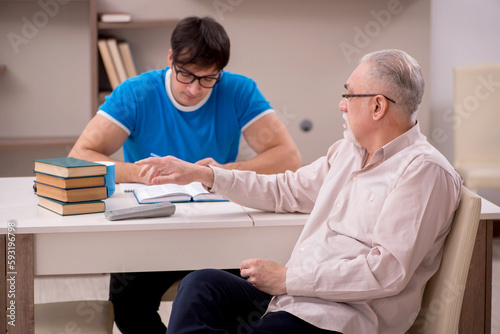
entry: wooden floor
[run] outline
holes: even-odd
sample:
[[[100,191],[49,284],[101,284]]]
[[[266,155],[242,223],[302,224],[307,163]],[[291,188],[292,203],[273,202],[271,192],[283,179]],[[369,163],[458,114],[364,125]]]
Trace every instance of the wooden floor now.
[[[93,275],[91,276],[84,276],[44,277],[36,278],[35,283],[35,303],[41,303],[58,301],[81,300],[108,300],[109,275]],[[492,308],[492,328],[491,333],[500,333],[500,237],[493,238],[493,253]],[[162,302],[160,309],[160,314],[165,323],[168,323],[168,317],[171,307],[171,302]],[[121,332],[115,326],[114,333],[117,334]]]

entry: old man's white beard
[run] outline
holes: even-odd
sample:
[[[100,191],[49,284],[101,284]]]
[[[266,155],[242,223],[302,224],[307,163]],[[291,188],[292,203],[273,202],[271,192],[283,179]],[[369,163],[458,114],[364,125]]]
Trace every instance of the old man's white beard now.
[[[343,118],[345,121],[343,134],[345,139],[346,139],[352,143],[356,146],[360,148],[362,147],[355,137],[349,125],[348,118],[347,120],[347,115],[344,111],[343,116]]]

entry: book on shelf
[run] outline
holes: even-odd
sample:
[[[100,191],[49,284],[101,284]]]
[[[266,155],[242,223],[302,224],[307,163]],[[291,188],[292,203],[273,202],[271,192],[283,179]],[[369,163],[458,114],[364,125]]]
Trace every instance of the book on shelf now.
[[[93,187],[80,188],[68,189],[60,188],[41,183],[35,181],[35,193],[39,196],[46,197],[64,202],[78,202],[98,200],[105,199],[107,198],[107,186]]]
[[[106,165],[70,157],[64,157],[62,158],[58,158],[34,160],[34,172],[37,173],[49,174],[55,176],[66,177],[64,178],[72,177],[95,176],[101,176],[107,173]]]
[[[194,182],[187,185],[165,184],[140,187],[136,188],[133,192],[139,204],[156,203],[164,201],[177,202],[193,202],[216,201],[227,201],[224,197],[207,191],[200,182]]]
[[[128,78],[133,77],[137,75],[137,71],[133,59],[129,43],[125,41],[119,41],[118,43],[118,47],[124,64],[127,75]]]
[[[99,13],[98,16],[100,22],[111,23],[115,23],[130,22],[132,18],[130,13],[121,13],[115,12],[117,13]]]
[[[54,199],[41,196],[38,196],[39,200],[39,206],[45,208],[62,216],[71,215],[85,214],[92,213],[100,213],[105,211],[105,203],[101,200],[81,202],[64,202]]]
[[[92,176],[76,177],[68,178],[62,177],[41,173],[35,172],[35,181],[41,183],[61,188],[67,189],[88,187],[105,186],[105,176]]]
[[[118,76],[119,82],[120,83],[124,81],[128,78],[124,63],[119,49],[117,40],[113,38],[108,38],[107,41],[108,46],[112,60],[116,70]]]
[[[100,56],[104,65],[105,70],[112,89],[116,88],[120,84],[120,80],[116,69],[113,60],[111,53],[109,49],[108,43],[106,38],[99,38],[98,43],[98,47]]]

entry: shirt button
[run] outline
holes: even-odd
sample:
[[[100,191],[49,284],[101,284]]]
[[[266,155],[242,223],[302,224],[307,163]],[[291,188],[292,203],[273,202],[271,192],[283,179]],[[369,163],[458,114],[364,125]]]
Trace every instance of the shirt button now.
[[[306,250],[304,249],[306,248],[302,247],[298,250],[302,253]]]
[[[355,177],[352,178],[352,181],[355,182],[359,179],[355,176]]]
[[[340,202],[339,204],[338,202],[336,205],[337,208],[340,208],[341,206]]]
[[[374,201],[375,197],[374,199],[374,196],[371,196],[369,199],[370,202]]]

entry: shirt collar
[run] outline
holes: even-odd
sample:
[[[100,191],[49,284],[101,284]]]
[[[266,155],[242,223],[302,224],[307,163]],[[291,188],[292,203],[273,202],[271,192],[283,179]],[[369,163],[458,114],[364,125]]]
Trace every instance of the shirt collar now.
[[[426,139],[421,133],[418,121],[414,126],[404,133],[379,149],[375,152],[370,164],[385,161],[404,149],[414,144],[419,140]]]
[[[165,76],[165,89],[168,97],[176,109],[186,112],[191,112],[197,110],[203,106],[209,98],[210,97],[213,90],[214,89],[210,89],[210,90],[204,98],[197,104],[193,106],[184,106],[178,103],[175,99],[171,90],[171,79],[172,69],[169,68],[166,73]]]
[[[390,158],[399,152],[421,140],[425,140],[425,136],[421,134],[418,121],[413,127],[406,132],[401,135],[377,150],[374,154],[369,164],[364,167],[376,165]],[[353,144],[352,144],[357,153],[356,158],[357,163],[361,165],[367,156],[367,152],[365,148],[357,147]]]

